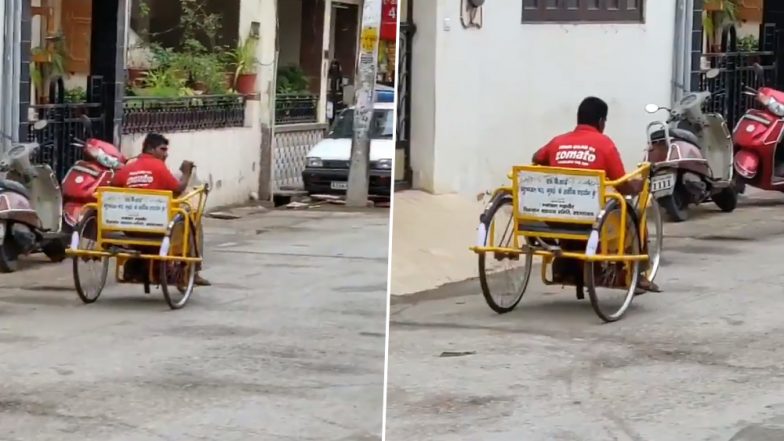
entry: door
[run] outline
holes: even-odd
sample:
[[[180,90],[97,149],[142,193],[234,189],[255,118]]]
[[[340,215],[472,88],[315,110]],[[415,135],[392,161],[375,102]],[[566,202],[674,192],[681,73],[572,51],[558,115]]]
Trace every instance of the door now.
[[[76,74],[90,74],[90,68],[91,36],[92,30],[92,0],[62,0],[62,23],[66,49],[68,55],[66,68],[69,73]]]
[[[344,89],[344,100],[348,106],[352,104],[354,95],[353,86],[356,68],[358,47],[357,45],[359,28],[359,8],[356,4],[332,2],[332,31],[331,29],[332,40],[330,46],[330,58],[333,60],[338,60],[341,65],[344,79],[344,85],[350,86]]]

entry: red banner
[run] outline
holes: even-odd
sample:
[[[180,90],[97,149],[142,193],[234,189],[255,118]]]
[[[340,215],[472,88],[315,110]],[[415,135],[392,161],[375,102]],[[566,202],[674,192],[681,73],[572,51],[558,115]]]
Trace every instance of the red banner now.
[[[380,32],[380,40],[395,41],[397,37],[397,0],[383,0],[382,7],[382,12]]]

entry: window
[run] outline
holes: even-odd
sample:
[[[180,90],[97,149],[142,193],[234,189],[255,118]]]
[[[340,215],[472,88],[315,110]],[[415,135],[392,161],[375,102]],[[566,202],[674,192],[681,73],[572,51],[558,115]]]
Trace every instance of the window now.
[[[394,116],[391,109],[375,109],[372,117],[369,135],[371,139],[392,139],[394,126]],[[339,115],[327,137],[331,139],[337,139],[352,138],[354,133],[353,131],[354,115],[353,109],[345,109]]]
[[[625,22],[644,22],[644,0],[523,0],[522,23],[589,22],[600,23]]]

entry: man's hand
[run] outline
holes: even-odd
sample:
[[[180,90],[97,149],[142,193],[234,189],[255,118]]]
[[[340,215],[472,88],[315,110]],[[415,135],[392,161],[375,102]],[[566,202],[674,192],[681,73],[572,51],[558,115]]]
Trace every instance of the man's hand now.
[[[633,179],[622,184],[617,187],[617,190],[622,194],[628,196],[634,196],[638,194],[642,191],[643,185],[643,179]]]
[[[193,172],[192,171],[195,166],[193,162],[192,161],[184,160],[180,166],[180,170],[183,174],[183,176],[189,175]]]

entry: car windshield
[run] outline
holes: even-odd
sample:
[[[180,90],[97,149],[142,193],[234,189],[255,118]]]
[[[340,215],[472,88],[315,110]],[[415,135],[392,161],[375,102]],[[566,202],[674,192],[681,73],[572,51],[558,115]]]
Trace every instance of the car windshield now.
[[[394,121],[392,109],[375,109],[371,123],[369,135],[371,139],[392,139],[393,135]],[[354,113],[353,109],[346,109],[340,112],[327,137],[332,139],[353,138],[353,125]]]

